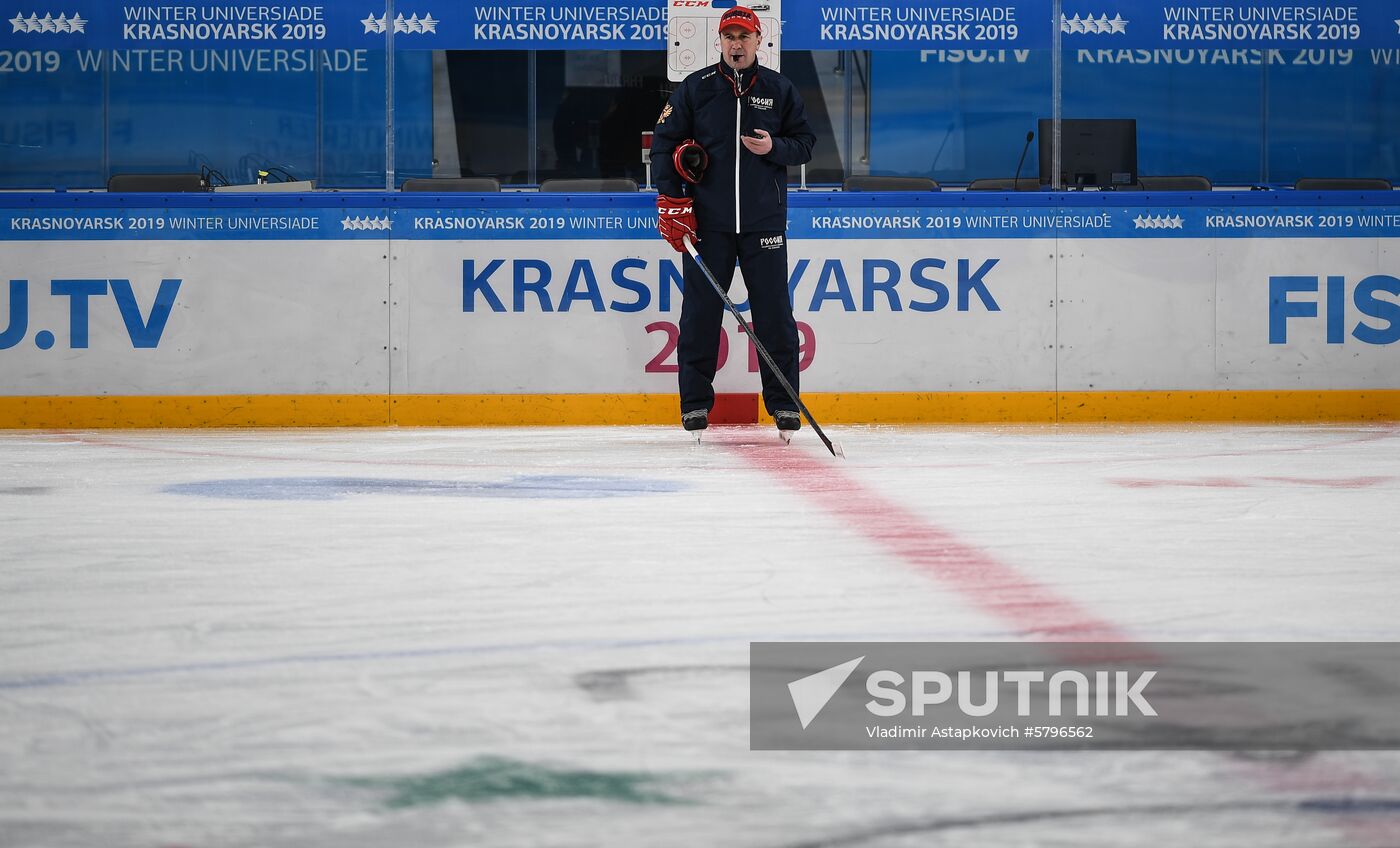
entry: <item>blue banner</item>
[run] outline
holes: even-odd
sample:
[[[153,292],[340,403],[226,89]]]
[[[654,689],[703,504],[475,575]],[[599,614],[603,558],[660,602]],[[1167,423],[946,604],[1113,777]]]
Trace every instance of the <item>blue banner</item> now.
[[[241,240],[356,240],[386,238],[392,226],[387,209],[361,208],[267,209],[250,200],[228,197],[213,208],[188,207],[172,209],[153,204],[150,208],[96,208],[66,209],[60,206],[0,211],[0,241],[112,241],[155,240],[210,241]]]
[[[1400,207],[1234,207],[1163,204],[1128,208],[1112,207],[1112,195],[1101,195],[1103,207],[1079,205],[1071,207],[962,209],[928,206],[863,209],[856,203],[845,209],[793,210],[789,238],[850,239],[966,238],[984,239],[1073,238],[1375,238],[1400,236]]]
[[[53,195],[24,207],[0,210],[0,241],[141,240],[351,240],[378,239],[452,241],[658,240],[652,197],[640,194],[561,199],[531,194],[484,196],[449,207],[393,196],[340,195],[356,204],[308,207],[271,196],[181,197],[176,206],[157,201],[138,209],[91,204],[85,195]],[[1242,194],[1238,205],[1223,204],[1218,197],[1147,199],[1128,206],[1112,194],[1087,192],[1069,195],[979,196],[975,206],[948,203],[943,197],[900,198],[879,194],[792,194],[788,235],[792,239],[833,240],[1128,238],[1229,239],[1252,238],[1400,238],[1400,198],[1361,202],[1353,194],[1338,198],[1351,205],[1288,204],[1277,197],[1265,204],[1252,193]]]
[[[382,0],[353,3],[317,0],[183,0],[179,3],[96,0],[0,0],[0,50],[137,49],[182,47],[383,48],[392,32],[396,49],[659,50],[665,47],[667,0],[503,0],[496,2],[449,0],[406,0],[396,3],[392,21]],[[1400,8],[1385,0],[1353,0],[1339,4],[1297,0],[1284,4],[1254,0],[1066,0],[1059,25],[1068,48],[1339,48],[1400,46]],[[846,0],[789,0],[784,6],[783,47],[800,50],[1048,49],[1055,24],[1051,0],[1011,0],[953,3],[930,0],[853,3]]]
[[[391,20],[383,0],[356,3],[315,0],[183,0],[179,2],[112,2],[108,0],[66,0],[56,6],[49,0],[0,0],[0,41],[0,50],[23,50],[199,48],[271,48],[384,49],[391,33],[395,50],[476,49],[664,49],[666,8],[662,0],[635,0],[631,3],[593,2],[466,3],[459,0],[405,0],[397,3]]]
[[[1280,3],[1267,0],[1234,0],[1228,3],[1209,0],[1065,0],[1060,26],[1065,48],[1182,48],[1326,49],[1339,48],[1400,47],[1400,5],[1382,0],[1353,0],[1341,3],[1302,0]]]
[[[178,2],[112,2],[108,0],[0,0],[0,50],[37,50],[203,48],[264,48],[384,49],[390,29],[394,31],[396,49],[433,49],[431,41],[448,9],[461,7],[443,0],[423,0],[420,11],[409,10],[389,21],[383,0],[353,3],[318,0],[182,0]]]
[[[465,19],[461,26],[453,27],[447,35],[453,49],[526,50],[665,50],[667,8],[663,0],[638,0],[582,2],[504,0],[498,3],[482,2],[456,4]]]
[[[821,0],[814,3],[789,0],[784,5],[783,48],[788,49],[819,50],[917,50],[946,48],[965,49],[1046,49],[1051,46],[1053,10],[1051,0],[1007,0],[1003,2],[949,3],[932,0],[892,0],[880,3],[857,3]]]

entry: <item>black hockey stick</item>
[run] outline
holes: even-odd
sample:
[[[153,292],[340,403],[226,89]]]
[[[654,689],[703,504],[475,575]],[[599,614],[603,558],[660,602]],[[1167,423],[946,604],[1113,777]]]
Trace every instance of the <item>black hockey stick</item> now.
[[[683,237],[685,248],[702,273],[737,320],[757,351],[790,397],[798,407],[810,425],[833,456],[845,457],[844,452],[839,443],[835,443],[827,437],[766,349],[762,345],[749,325],[727,294],[716,280],[697,252],[689,235]]]

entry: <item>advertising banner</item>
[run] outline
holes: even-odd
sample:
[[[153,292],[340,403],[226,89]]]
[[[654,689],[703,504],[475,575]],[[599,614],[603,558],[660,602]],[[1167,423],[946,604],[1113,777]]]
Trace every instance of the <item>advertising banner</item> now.
[[[0,49],[31,50],[205,48],[251,48],[384,49],[391,33],[395,50],[479,49],[537,49],[574,50],[663,49],[665,37],[665,5],[659,0],[635,0],[631,2],[458,2],[454,0],[411,0],[395,3],[392,18],[383,0],[359,2],[326,2],[322,0],[185,0],[173,3],[130,0],[67,0],[59,4],[19,0],[0,0],[0,18],[10,25],[0,29]]]
[[[376,48],[383,48],[385,29],[396,22],[386,20],[383,0],[350,3],[315,0],[183,0],[179,2],[135,2],[131,0],[63,0],[59,2],[35,2],[31,0],[0,0],[0,17],[8,26],[0,27],[0,48],[26,50],[205,48]],[[401,30],[407,36],[430,33],[437,24],[420,18]]]
[[[0,243],[5,246],[0,288],[0,396],[69,395],[385,394],[389,388],[387,217],[341,210],[261,209],[250,205],[239,208],[7,210],[0,214]]]
[[[787,0],[783,35],[788,49],[835,50],[1030,49],[1048,49],[1052,43],[1053,4],[1048,0],[1005,0],[1001,2],[945,3],[928,0],[897,0],[881,3],[853,3],[834,0]]]
[[[470,3],[449,3],[455,11],[441,33],[449,49],[528,50],[664,50],[666,46],[666,5],[664,0],[623,0],[617,3],[598,0],[579,0],[572,2],[525,0],[500,0],[496,2],[478,0]]]
[[[685,13],[713,7],[709,0],[631,0],[617,4],[585,0],[507,0],[463,3],[450,0],[396,1],[391,19],[383,0],[334,4],[321,0],[186,0],[176,3],[93,0],[68,0],[58,5],[30,0],[0,0],[0,50],[124,49],[196,47],[377,48],[392,33],[396,49],[664,50],[668,10]],[[1058,24],[1066,47],[1316,49],[1400,46],[1400,12],[1383,0],[1352,0],[1344,3],[1189,0],[1066,0],[1060,20],[1054,21],[1052,0],[998,0],[950,4],[923,0],[863,4],[825,0],[789,0],[783,11],[783,40],[789,50],[1048,49]]]
[[[6,263],[0,289],[0,394],[343,393],[445,394],[672,393],[683,285],[680,257],[655,235],[655,215],[646,195],[551,196],[527,194],[483,198],[455,208],[424,200],[340,197],[338,206],[261,198],[182,199],[164,207],[116,209],[62,196],[0,213]],[[795,193],[790,213],[788,286],[799,325],[804,392],[1007,392],[1400,388],[1400,213],[1386,205],[1241,205],[1108,204],[1109,197],[1028,198],[1020,205]],[[732,320],[726,319],[717,387],[722,392],[756,392],[758,357]],[[743,274],[737,271],[732,296],[747,311]]]
[[[414,352],[408,371],[408,392],[637,391],[671,392],[675,384],[677,324],[683,287],[680,257],[656,236],[653,210],[584,201],[571,205],[459,210],[396,210],[394,279],[412,287],[406,319]],[[1047,241],[979,239],[992,230],[967,221],[968,240],[906,241],[909,232],[952,234],[963,220],[911,208],[795,210],[789,234],[789,286],[799,324],[804,380],[813,390],[950,390],[1014,384],[1047,391],[1053,389],[1053,262],[1048,229],[1036,231]],[[757,355],[734,322],[727,322],[717,386],[720,391],[752,391],[757,384]],[[736,271],[734,301],[747,311],[742,272]],[[959,369],[931,368],[930,360],[964,359]],[[892,353],[902,348],[920,351],[915,358]]]
[[[409,280],[410,359],[406,391],[411,393],[674,392],[682,283],[679,257],[658,239],[634,241],[435,241],[399,251],[393,278]],[[1039,391],[1054,390],[1052,244],[1023,241],[951,241],[922,244],[891,240],[865,241],[793,241],[789,249],[790,285],[799,331],[804,389],[815,391],[975,390],[1013,385]],[[737,324],[726,318],[716,387],[722,392],[751,392],[757,389],[758,357]],[[748,309],[741,271],[731,293],[742,312]]]
[[[1280,3],[1267,0],[1099,0],[1065,0],[1060,25],[1065,48],[1274,49],[1340,49],[1400,46],[1400,9],[1393,3],[1370,0],[1334,3],[1312,1]]]

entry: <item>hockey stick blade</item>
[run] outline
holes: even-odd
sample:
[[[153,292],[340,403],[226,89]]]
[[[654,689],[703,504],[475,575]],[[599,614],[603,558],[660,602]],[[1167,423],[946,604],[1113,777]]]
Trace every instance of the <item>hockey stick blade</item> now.
[[[815,432],[834,457],[845,458],[844,451],[839,444],[828,438],[768,352],[757,338],[747,322],[700,257],[689,235],[683,237],[683,242],[687,252],[742,328],[755,348],[788,395],[792,399]]]

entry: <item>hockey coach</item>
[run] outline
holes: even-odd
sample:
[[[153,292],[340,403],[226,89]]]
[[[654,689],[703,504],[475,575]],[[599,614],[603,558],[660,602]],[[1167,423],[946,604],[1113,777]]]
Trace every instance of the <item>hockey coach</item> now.
[[[658,194],[659,233],[678,251],[684,253],[683,237],[690,235],[707,267],[727,292],[738,260],[749,293],[754,331],[795,390],[799,387],[797,330],[787,283],[787,167],[808,163],[816,139],[806,119],[805,106],[794,84],[781,74],[757,64],[762,25],[752,9],[739,5],[724,12],[719,23],[721,62],[688,75],[670,97],[656,125],[651,154]],[[705,429],[715,396],[713,385],[725,306],[689,255],[684,255],[684,294],[678,340],[679,390],[682,423],[686,430]],[[764,363],[760,363],[764,405],[781,430],[798,430],[801,420],[794,403]]]

